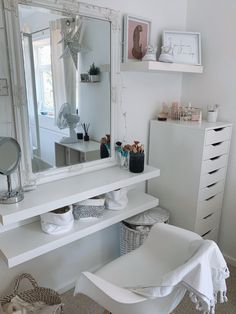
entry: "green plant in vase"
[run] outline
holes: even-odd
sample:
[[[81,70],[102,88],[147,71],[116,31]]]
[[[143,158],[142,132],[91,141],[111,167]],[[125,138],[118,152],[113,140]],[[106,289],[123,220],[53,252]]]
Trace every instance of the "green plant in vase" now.
[[[93,64],[91,65],[88,72],[89,76],[91,82],[96,82],[100,81],[100,72],[101,72],[99,67],[95,66],[95,63],[91,63]]]

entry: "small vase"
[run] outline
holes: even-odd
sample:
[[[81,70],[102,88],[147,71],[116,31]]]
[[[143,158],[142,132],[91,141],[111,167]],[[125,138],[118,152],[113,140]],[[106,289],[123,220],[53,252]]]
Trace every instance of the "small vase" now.
[[[217,121],[218,112],[216,111],[208,111],[207,117],[207,121],[211,123],[213,123]]]
[[[144,153],[136,153],[130,152],[129,163],[129,171],[135,173],[140,173],[144,171]]]
[[[89,141],[89,136],[86,132],[84,136],[84,141]]]
[[[99,82],[100,80],[100,75],[89,75],[90,82]]]

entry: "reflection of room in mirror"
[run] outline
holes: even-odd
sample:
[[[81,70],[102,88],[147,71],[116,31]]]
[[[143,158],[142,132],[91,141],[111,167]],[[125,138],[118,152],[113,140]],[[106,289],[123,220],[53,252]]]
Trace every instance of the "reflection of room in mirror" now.
[[[23,37],[23,49],[29,123],[32,164],[33,172],[40,172],[56,167],[67,166],[73,164],[100,159],[100,140],[104,134],[110,134],[110,78],[109,73],[102,73],[102,81],[98,84],[80,84],[80,73],[86,73],[93,62],[98,65],[110,63],[110,22],[79,16],[69,16],[63,15],[59,12],[54,13],[50,10],[24,5],[19,5],[20,26]],[[78,141],[75,152],[80,148],[78,155],[70,164],[68,156],[70,152],[68,148],[58,151],[59,143],[63,139],[70,143],[70,135],[67,124],[64,129],[58,127],[57,120],[60,110],[65,103],[70,104],[72,109],[71,116],[78,114],[80,121],[90,124],[89,135],[90,141],[89,145],[97,148],[95,153],[85,156],[83,139]],[[75,128],[75,132],[82,132],[79,122]],[[64,115],[64,120],[68,119],[68,115]],[[76,144],[77,140],[73,140],[71,144]]]

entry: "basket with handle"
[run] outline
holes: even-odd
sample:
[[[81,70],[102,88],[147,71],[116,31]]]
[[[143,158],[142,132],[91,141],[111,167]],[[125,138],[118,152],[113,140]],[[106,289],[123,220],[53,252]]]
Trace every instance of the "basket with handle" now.
[[[32,276],[32,275],[25,273],[24,273],[15,278],[13,291],[12,293],[2,297],[0,297],[0,305],[4,305],[10,302],[15,296],[19,296],[22,300],[28,303],[43,302],[48,305],[59,305],[59,311],[56,313],[63,313],[62,305],[60,295],[55,291],[49,288],[47,288],[39,287],[36,281]],[[27,279],[31,284],[33,288],[28,290],[23,291],[19,291],[19,287],[22,280],[25,280],[23,279]]]

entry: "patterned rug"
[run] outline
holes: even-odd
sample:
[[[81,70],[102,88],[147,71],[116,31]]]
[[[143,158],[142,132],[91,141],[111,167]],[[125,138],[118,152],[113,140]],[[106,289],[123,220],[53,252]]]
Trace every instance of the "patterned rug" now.
[[[104,309],[91,300],[87,297],[83,295],[73,296],[73,291],[71,290],[62,295],[63,302],[65,305],[64,314],[103,314]],[[236,314],[236,268],[230,266],[230,273],[231,273],[230,277],[227,281],[228,293],[227,291],[228,302],[223,304],[217,304],[216,309],[216,314]],[[200,314],[200,312],[195,309],[193,304],[190,300],[188,296],[186,295],[183,300],[175,310],[172,314]]]

